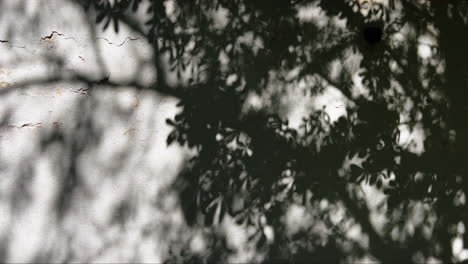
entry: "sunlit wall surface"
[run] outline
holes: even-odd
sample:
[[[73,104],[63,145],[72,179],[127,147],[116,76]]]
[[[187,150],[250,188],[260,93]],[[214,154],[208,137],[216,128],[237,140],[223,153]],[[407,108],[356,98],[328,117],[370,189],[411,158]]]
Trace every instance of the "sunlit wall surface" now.
[[[400,260],[420,263],[464,261],[468,256],[463,240],[468,219],[466,203],[468,149],[468,109],[464,104],[468,74],[468,5],[456,1],[356,0],[241,1],[128,0],[49,0],[2,0],[0,10],[0,262],[84,263],[241,262],[385,262]]]

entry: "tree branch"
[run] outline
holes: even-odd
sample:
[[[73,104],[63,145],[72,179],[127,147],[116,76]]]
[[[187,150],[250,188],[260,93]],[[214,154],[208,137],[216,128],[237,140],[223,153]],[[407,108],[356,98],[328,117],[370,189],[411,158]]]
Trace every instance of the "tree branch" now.
[[[4,89],[0,90],[0,95],[3,95],[15,90],[15,89],[28,87],[34,85],[44,85],[64,82],[79,83],[83,83],[87,85],[90,89],[94,89],[97,86],[105,86],[118,88],[121,87],[132,87],[138,90],[154,90],[157,92],[167,96],[171,96],[179,98],[183,98],[182,87],[175,87],[173,88],[166,85],[159,86],[156,84],[150,86],[146,86],[141,84],[136,81],[132,81],[124,83],[120,83],[112,81],[107,78],[99,80],[93,79],[87,76],[80,73],[73,73],[68,76],[58,76],[60,75],[46,77],[42,78],[38,78],[22,82],[17,82],[11,85]]]

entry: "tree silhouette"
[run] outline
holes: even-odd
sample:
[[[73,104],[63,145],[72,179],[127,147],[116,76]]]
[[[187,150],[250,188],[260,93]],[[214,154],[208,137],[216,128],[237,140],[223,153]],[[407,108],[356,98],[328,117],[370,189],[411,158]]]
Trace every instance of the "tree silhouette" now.
[[[154,48],[154,65],[158,75],[154,90],[179,98],[180,113],[166,123],[174,129],[167,139],[167,145],[177,143],[194,149],[196,154],[186,165],[173,187],[178,190],[187,223],[213,225],[229,214],[239,223],[256,228],[251,238],[266,255],[266,261],[300,261],[335,262],[346,260],[350,255],[361,256],[366,252],[383,262],[424,262],[433,256],[447,262],[457,261],[451,250],[451,240],[458,235],[456,226],[468,224],[466,201],[468,162],[467,86],[468,6],[464,1],[428,1],[392,0],[385,4],[362,5],[362,1],[288,0],[277,1],[257,0],[181,0],[163,1],[119,0],[112,4],[106,1],[79,1],[84,7],[96,10],[96,21],[106,29],[110,24],[117,32],[121,23],[142,34]],[[329,87],[338,90],[343,99],[345,114],[335,120],[330,117],[329,108],[311,107],[300,125],[294,126],[287,121],[288,109],[295,105],[292,95],[311,99],[325,93]],[[311,226],[291,236],[285,229],[284,218],[289,206],[302,205],[314,215]],[[377,208],[387,217],[379,228],[371,220],[371,210],[360,193],[363,182],[385,192],[385,202]],[[325,201],[345,207],[345,218],[336,224],[326,217],[333,208],[320,206]],[[360,227],[368,242],[363,245],[346,237],[348,220]],[[403,133],[419,133],[420,146],[402,143]],[[145,21],[139,21],[135,12],[144,8],[146,13]],[[265,233],[266,225],[273,228],[274,238],[271,242]],[[212,247],[212,256],[218,255],[222,243]],[[184,260],[203,261],[199,255]],[[252,103],[253,97],[261,101],[258,105]],[[309,15],[303,15],[301,10],[309,10]],[[168,80],[175,74],[177,81]],[[326,226],[317,228],[318,221]]]

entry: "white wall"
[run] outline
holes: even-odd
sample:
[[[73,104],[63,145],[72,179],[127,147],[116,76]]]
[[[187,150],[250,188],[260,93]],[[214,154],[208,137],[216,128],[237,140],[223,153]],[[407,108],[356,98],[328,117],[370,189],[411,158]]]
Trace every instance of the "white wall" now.
[[[151,47],[136,35],[123,27],[117,35],[112,30],[92,32],[93,27],[81,9],[70,1],[13,0],[1,2],[0,45],[0,214],[0,256],[8,262],[70,262],[159,262],[163,260],[167,240],[184,225],[175,198],[168,195],[163,196],[161,191],[171,183],[186,155],[184,150],[177,146],[166,147],[166,136],[170,131],[164,120],[173,116],[176,110],[174,98],[162,96],[150,90],[138,90],[133,87],[99,87],[91,92],[84,83],[72,81],[42,83],[49,78],[59,75],[66,76],[78,73],[96,81],[110,74],[110,80],[121,83],[135,81],[146,86],[155,80],[155,71],[146,63],[152,59]],[[63,189],[67,180],[71,180],[75,188]],[[64,209],[62,214],[59,208],[61,202]],[[53,135],[61,135],[54,140]]]

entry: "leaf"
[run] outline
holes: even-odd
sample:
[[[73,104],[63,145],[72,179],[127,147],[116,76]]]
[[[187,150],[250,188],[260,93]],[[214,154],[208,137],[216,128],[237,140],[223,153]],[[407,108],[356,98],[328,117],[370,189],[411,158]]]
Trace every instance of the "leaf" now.
[[[96,18],[96,23],[100,23],[106,16],[106,12],[102,12],[98,14]]]
[[[170,69],[172,71],[176,70],[176,69],[178,66],[177,61],[174,61],[171,66]],[[173,60],[173,58],[170,59]]]
[[[165,121],[167,125],[174,126],[176,126],[175,122],[172,120],[168,118],[165,120]]]
[[[376,183],[378,176],[376,175],[370,175],[369,180],[369,184],[372,185],[376,184]]]
[[[153,4],[149,5],[146,11],[147,14],[151,13],[152,11],[153,13]]]
[[[177,135],[175,130],[169,134],[166,140],[166,142],[168,146],[172,144],[172,142],[176,139]]]
[[[178,139],[177,140],[178,142],[181,146],[184,145],[185,141],[186,140],[182,137],[180,136],[176,138]]]
[[[234,215],[236,224],[239,225],[243,225],[246,220],[246,216],[245,212],[242,212],[236,215]]]
[[[227,209],[225,204],[222,200],[219,204],[219,212],[218,223],[220,223],[223,219],[225,215],[226,211],[226,209]]]
[[[382,187],[382,180],[379,176],[376,182],[376,185],[378,189],[381,189]]]
[[[356,181],[362,175],[364,171],[363,168],[360,167],[354,164],[352,164],[350,165],[351,171],[351,180]]]
[[[216,210],[216,208],[211,208],[206,214],[204,218],[204,222],[205,226],[209,226],[213,223]]]
[[[257,243],[257,248],[259,248],[263,247],[266,243],[267,239],[265,234],[262,230],[260,238]]]
[[[226,137],[225,137],[224,141],[227,143],[231,142],[234,138],[236,136],[236,132],[234,131],[231,132],[230,131]]]
[[[138,8],[140,3],[140,0],[134,0],[133,3],[132,10],[133,12],[137,11]]]
[[[108,17],[108,18],[103,27],[103,30],[106,30],[109,25],[111,21],[111,17]]]
[[[114,26],[114,30],[117,34],[119,31],[119,22],[117,17],[115,16],[113,18]]]

